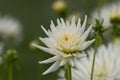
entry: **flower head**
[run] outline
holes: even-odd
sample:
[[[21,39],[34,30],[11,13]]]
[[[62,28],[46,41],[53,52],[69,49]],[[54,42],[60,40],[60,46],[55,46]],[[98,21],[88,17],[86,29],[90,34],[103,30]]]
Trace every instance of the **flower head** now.
[[[119,80],[120,78],[120,67],[119,69],[120,63],[120,53],[119,55],[120,49],[120,44],[109,44],[107,47],[103,45],[99,47],[97,52],[95,64],[94,69],[93,80]],[[82,57],[81,61],[76,61],[75,63],[75,67],[77,68],[73,68],[72,71],[73,80],[89,80],[90,78],[91,72],[91,68],[93,56],[94,51],[93,49],[88,51],[89,57],[90,58],[86,58],[85,56],[84,60]],[[61,71],[59,74],[59,75],[61,78],[57,80],[65,80],[64,73],[64,71]]]
[[[72,61],[76,58],[78,58],[82,57],[81,51],[82,51],[91,45],[95,40],[95,39],[88,41],[86,41],[86,39],[92,28],[92,26],[91,26],[85,31],[87,16],[85,16],[85,19],[82,26],[79,18],[77,25],[75,22],[75,18],[74,16],[71,23],[67,22],[69,21],[63,22],[65,21],[61,18],[62,19],[57,19],[57,25],[55,26],[52,20],[50,27],[52,29],[47,31],[42,25],[42,28],[47,35],[49,37],[41,38],[40,36],[40,40],[48,47],[37,46],[39,45],[34,44],[32,45],[40,49],[53,55],[54,55],[53,57],[43,61],[39,62],[40,63],[48,63],[55,62],[48,70],[43,73],[44,74],[45,74],[55,71],[61,66],[66,65],[64,64],[68,63],[72,66],[74,66],[74,62]]]
[[[20,22],[15,19],[9,16],[0,16],[0,34],[3,39],[11,39],[11,38],[16,41],[19,41],[21,38],[22,31],[21,26],[21,24],[19,23]]]
[[[120,7],[119,9],[120,5],[120,2],[117,1],[117,2],[106,5],[102,7],[99,13],[98,14],[98,10],[97,8],[94,12],[93,10],[92,16],[92,20],[90,21],[95,22],[95,18],[99,19],[103,19],[104,20],[103,25],[103,27],[104,25],[106,29],[107,28],[111,25],[111,21],[114,22],[112,21],[116,22],[117,21],[118,23],[118,19],[120,24]]]

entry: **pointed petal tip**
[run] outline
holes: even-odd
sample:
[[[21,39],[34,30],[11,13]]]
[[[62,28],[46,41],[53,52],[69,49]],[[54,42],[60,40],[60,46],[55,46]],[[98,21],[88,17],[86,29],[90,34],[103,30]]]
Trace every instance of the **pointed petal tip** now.
[[[38,37],[40,38],[38,39],[42,41],[44,39],[42,37]]]
[[[38,63],[41,64],[42,64],[40,60]]]
[[[39,49],[40,46],[34,43],[32,43],[32,47],[33,46]]]
[[[75,23],[75,16],[72,17],[72,22]]]
[[[60,65],[60,67],[64,65],[60,64],[59,67]]]
[[[91,44],[96,41],[94,40],[96,39],[93,39],[89,41]]]
[[[41,25],[41,28],[44,29],[44,27],[45,26]]]
[[[49,73],[51,73],[57,70],[59,67],[60,62],[58,61],[56,62],[49,68],[42,74],[45,75]]]
[[[85,18],[87,18],[87,15],[85,13]]]
[[[75,19],[75,16],[73,16],[72,19]]]
[[[43,75],[47,75],[49,73],[45,72],[43,73],[41,74]]]
[[[81,17],[78,17],[78,20],[81,21]]]
[[[63,20],[63,18],[61,17],[58,19]]]
[[[34,43],[32,43],[32,46],[36,47],[37,45]]]
[[[46,60],[44,60],[42,61],[37,62],[40,64],[46,64],[51,63]]]
[[[93,27],[92,23],[89,27]]]
[[[94,42],[95,40],[96,39],[91,40]]]
[[[95,39],[93,39],[89,41],[91,44],[95,42]]]
[[[42,64],[46,64],[44,63],[48,64],[44,61],[40,61],[37,63]]]
[[[60,67],[65,65],[67,62],[68,61],[62,60],[60,63],[59,67],[60,65]]]
[[[86,23],[87,19],[87,15],[86,14],[84,20]]]
[[[50,20],[52,24],[53,21],[54,20]]]

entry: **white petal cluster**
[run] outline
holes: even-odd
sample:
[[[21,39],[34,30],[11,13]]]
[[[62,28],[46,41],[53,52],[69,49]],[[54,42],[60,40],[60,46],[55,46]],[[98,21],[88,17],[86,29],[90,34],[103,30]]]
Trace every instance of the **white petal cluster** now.
[[[120,67],[119,69],[120,63],[120,44],[109,44],[107,47],[105,46],[104,45],[99,47],[97,52],[95,65],[94,69],[93,80],[120,80]],[[73,80],[89,80],[90,78],[91,71],[91,67],[93,56],[94,50],[92,49],[93,50],[89,50],[88,53],[89,54],[89,58],[85,58],[82,60],[74,62],[76,63],[75,66],[77,68],[72,69],[72,72]],[[60,78],[57,80],[65,80],[64,73],[64,71],[61,71],[59,74]]]
[[[120,17],[120,7],[119,9],[120,5],[120,2],[117,1],[117,2],[106,5],[103,6],[100,10],[99,12],[98,9],[94,10],[92,14],[92,15],[91,19],[92,17],[91,21],[94,23],[95,22],[95,18],[98,19],[103,19],[104,20],[103,25],[103,27],[104,25],[106,29],[107,28],[111,25],[110,20],[111,17],[114,16],[118,16],[118,13]]]
[[[85,19],[82,25],[81,24],[80,17],[77,24],[75,22],[75,17],[72,18],[72,22],[70,24],[67,20],[66,22],[61,18],[62,19],[57,19],[57,25],[55,26],[53,22],[54,21],[51,21],[50,28],[51,29],[47,31],[42,25],[42,28],[47,35],[49,37],[41,38],[40,36],[40,40],[48,47],[45,47],[34,44],[32,45],[44,51],[53,55],[54,55],[53,57],[43,61],[39,62],[40,63],[48,63],[55,62],[48,70],[43,73],[43,74],[47,74],[51,72],[55,71],[61,66],[66,65],[64,64],[68,63],[72,66],[74,66],[74,64],[73,60],[77,58],[79,58],[83,56],[83,54],[79,53],[91,45],[95,40],[95,39],[88,41],[86,41],[86,39],[88,36],[92,28],[92,25],[89,26],[87,30],[86,31],[86,26],[87,16],[85,16]]]
[[[22,31],[21,26],[19,22],[20,21],[18,21],[15,19],[9,16],[0,16],[0,35],[4,38],[10,38],[11,37],[15,39],[18,38],[22,37],[20,36],[22,32],[20,31]]]

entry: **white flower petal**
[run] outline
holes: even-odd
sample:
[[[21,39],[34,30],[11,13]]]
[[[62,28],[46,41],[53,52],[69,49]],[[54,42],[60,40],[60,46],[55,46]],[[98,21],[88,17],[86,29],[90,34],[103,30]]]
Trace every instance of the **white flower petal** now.
[[[68,54],[64,55],[65,59],[66,58],[73,56],[72,54]]]
[[[83,50],[90,46],[95,40],[94,38],[93,40],[85,42],[78,47],[80,49],[78,50]]]
[[[86,57],[86,55],[83,51],[82,53],[78,53],[72,54],[73,56],[79,59],[80,58]]]
[[[66,64],[67,62],[67,60],[66,59],[62,59],[60,63],[60,66],[62,66]]]
[[[81,43],[83,43],[85,41],[89,34],[92,28],[92,24],[87,30],[88,31],[85,31],[81,37]]]
[[[78,34],[81,34],[81,19],[79,17],[77,25],[77,31],[76,31]],[[80,35],[80,36],[81,36],[82,35]]]
[[[39,61],[40,64],[44,64],[43,63],[45,64],[53,62],[58,60],[59,58],[59,56],[54,56],[54,57],[47,59],[43,61]]]
[[[76,26],[75,17],[74,15],[72,19],[71,27],[75,27]]]
[[[59,67],[60,61],[56,61],[53,65],[44,72],[43,75],[45,75],[52,72],[56,71]]]
[[[40,38],[42,37],[38,38],[48,47],[53,49],[54,47],[55,49],[55,43],[53,39],[51,38]]]
[[[54,24],[52,20],[50,26],[52,32],[53,32],[57,29],[56,28]]]
[[[60,25],[61,25],[61,23],[59,19],[57,19],[57,24]]]
[[[74,62],[71,60],[69,60],[70,65],[73,67],[74,66]]]
[[[81,19],[79,18],[78,20],[77,27],[80,27],[81,29]]]
[[[49,32],[41,25],[42,30],[45,32],[47,36],[49,36]]]
[[[70,27],[70,24],[67,20],[66,23],[66,27]]]
[[[63,19],[64,18],[60,18],[61,22],[63,27],[65,27],[65,23]]]
[[[57,55],[58,53],[57,54],[56,50],[52,50],[52,49],[40,46],[33,43],[32,45],[44,51],[53,55]]]
[[[87,15],[85,15],[85,17],[82,27],[81,35],[84,31],[86,26],[87,19]]]

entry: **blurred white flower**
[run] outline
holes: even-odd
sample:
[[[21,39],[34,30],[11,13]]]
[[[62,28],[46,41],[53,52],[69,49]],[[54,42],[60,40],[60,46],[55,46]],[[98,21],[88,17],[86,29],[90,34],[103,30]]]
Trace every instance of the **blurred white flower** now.
[[[120,7],[119,9],[120,5],[120,2],[117,1],[117,2],[106,5],[103,6],[100,10],[99,12],[97,8],[94,12],[93,10],[93,13],[90,15],[92,15],[91,20],[94,24],[95,22],[95,18],[98,19],[103,19],[104,20],[103,25],[104,26],[106,27],[104,28],[108,28],[111,24],[110,20],[116,18],[114,19],[118,19],[118,17],[120,21]]]
[[[104,45],[99,47],[97,52],[95,65],[94,69],[93,80],[120,80],[120,67],[119,69],[120,63],[120,44],[109,44],[107,47],[105,46]],[[90,78],[91,71],[91,67],[93,56],[94,49],[93,51],[93,49],[88,51],[89,57],[90,58],[84,58],[83,60],[83,57],[80,61],[76,61],[75,63],[75,67],[77,68],[72,69],[72,74],[73,80],[89,80]],[[62,72],[61,70],[59,74],[60,78],[57,80],[65,80],[64,73],[63,69]]]
[[[22,30],[21,25],[19,21],[9,16],[0,16],[0,34],[3,39],[7,39],[11,38],[15,40],[20,40],[22,32]]]
[[[48,63],[55,62],[48,70],[43,73],[44,75],[57,70],[59,67],[65,65],[67,63],[68,63],[72,66],[74,66],[74,64],[73,60],[77,58],[79,58],[83,56],[83,54],[79,53],[91,45],[95,40],[95,39],[88,41],[86,41],[86,39],[90,32],[92,28],[91,24],[90,26],[87,30],[85,29],[86,27],[87,16],[85,16],[85,19],[82,26],[80,23],[81,23],[80,18],[79,19],[77,25],[75,22],[75,17],[72,18],[72,22],[70,24],[68,21],[64,22],[65,21],[61,18],[62,19],[57,19],[57,26],[54,25],[53,21],[51,21],[51,23],[50,28],[52,29],[47,31],[42,25],[42,28],[47,35],[49,37],[41,38],[40,36],[40,40],[48,47],[37,46],[39,45],[34,44],[32,45],[40,49],[53,55],[54,55],[53,57],[43,61],[39,62],[40,63]]]

